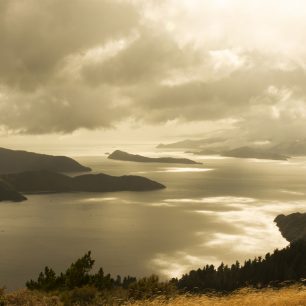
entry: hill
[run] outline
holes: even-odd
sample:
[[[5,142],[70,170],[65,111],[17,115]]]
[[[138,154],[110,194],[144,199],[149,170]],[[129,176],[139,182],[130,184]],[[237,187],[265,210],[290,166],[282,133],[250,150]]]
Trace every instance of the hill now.
[[[254,148],[245,146],[246,147],[239,147],[232,150],[226,151],[220,155],[228,157],[245,158],[265,159],[274,160],[288,160],[289,157],[287,156],[276,153],[273,151],[265,149],[258,148]]]
[[[117,150],[108,156],[108,160],[109,159],[124,161],[140,162],[145,163],[165,163],[186,164],[202,164],[192,160],[184,158],[163,157],[159,158],[152,158],[139,155],[131,154],[123,151]]]
[[[23,151],[18,151],[2,148],[0,148],[0,173],[16,173],[20,172],[29,171],[48,170],[56,172],[86,172],[91,171],[91,169],[82,165],[73,159],[65,156],[55,156],[35,153],[31,152]]]
[[[7,183],[1,179],[0,180],[0,201],[8,201],[19,202],[25,200],[27,199]]]
[[[212,138],[209,138],[192,140],[188,139],[172,143],[166,144],[159,144],[156,148],[163,149],[197,149],[208,146],[213,144],[220,143],[225,141],[225,139],[221,137],[216,137]]]
[[[70,192],[101,192],[124,191],[145,191],[161,189],[165,188],[165,186],[161,184],[141,176],[123,176],[117,177],[104,174],[90,174],[73,177],[70,177],[66,175],[47,171],[36,171],[32,172],[27,172],[1,175],[1,178],[8,183],[14,188],[20,192],[25,193],[47,193]]]
[[[306,213],[303,214],[299,213],[294,213],[286,216],[282,214],[276,217],[274,221],[277,225],[283,237],[290,242],[293,242],[300,239],[306,239]]]

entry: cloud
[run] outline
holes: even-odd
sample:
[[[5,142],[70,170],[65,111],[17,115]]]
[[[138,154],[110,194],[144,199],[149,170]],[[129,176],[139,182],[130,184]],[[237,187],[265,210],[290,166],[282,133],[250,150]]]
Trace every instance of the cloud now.
[[[0,126],[4,129],[18,133],[41,134],[54,133],[70,133],[81,128],[92,129],[116,127],[123,122],[137,122],[143,126],[153,124],[183,123],[206,122],[217,124],[222,121],[236,122],[236,133],[250,139],[291,137],[305,129],[306,92],[305,87],[306,48],[303,43],[306,7],[304,1],[265,1],[249,2],[238,0],[209,1],[205,0],[168,0],[164,1],[120,0],[87,0],[64,1],[56,0],[36,1],[2,0],[0,4]],[[302,24],[296,32],[296,21]]]

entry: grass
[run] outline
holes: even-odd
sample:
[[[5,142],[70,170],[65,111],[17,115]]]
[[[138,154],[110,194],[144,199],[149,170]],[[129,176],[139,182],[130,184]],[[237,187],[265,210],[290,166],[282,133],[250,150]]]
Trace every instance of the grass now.
[[[71,305],[86,305],[88,306],[105,305],[144,306],[194,306],[263,306],[306,306],[306,286],[291,286],[293,287],[283,288],[278,290],[269,288],[257,290],[253,289],[243,289],[229,295],[224,296],[212,295],[177,295],[169,299],[158,297],[148,300],[122,302],[118,303],[114,302],[116,299],[113,300],[112,304],[104,303],[97,297],[93,303],[87,304],[68,304]],[[9,306],[62,306],[64,305],[58,296],[46,295],[36,292],[25,290],[22,290],[11,293],[0,295],[0,305]]]
[[[299,306],[306,305],[306,287],[299,287],[295,286],[295,287],[284,288],[279,290],[267,289],[256,290],[252,289],[243,289],[227,296],[219,296],[213,295],[209,296],[201,295],[196,296],[192,295],[188,296],[177,296],[167,301],[162,298],[157,298],[150,301],[141,301],[128,303],[127,306],[157,306],[161,305],[178,306],[236,306],[234,305],[245,306]]]

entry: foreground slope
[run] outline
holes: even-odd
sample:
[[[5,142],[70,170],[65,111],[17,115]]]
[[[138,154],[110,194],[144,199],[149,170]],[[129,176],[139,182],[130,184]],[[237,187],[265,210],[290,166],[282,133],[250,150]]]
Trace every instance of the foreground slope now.
[[[139,155],[131,154],[123,151],[117,150],[108,156],[109,159],[124,161],[140,162],[145,163],[166,163],[187,164],[201,164],[199,163],[189,159],[183,158],[163,157],[159,158],[152,158]]]
[[[72,177],[54,172],[44,171],[36,171],[32,172],[27,172],[1,175],[1,178],[20,192],[25,193],[42,193],[73,192],[101,192],[124,191],[145,191],[156,190],[165,188],[165,186],[159,183],[144,177],[138,176],[123,176],[117,177],[104,174],[91,174]]]
[[[268,289],[255,290],[246,288],[229,295],[221,296],[216,294],[192,296],[188,295],[183,296],[179,296],[169,299],[157,298],[152,300],[132,302],[126,304],[126,306],[157,306],[161,305],[178,306],[243,306],[300,306],[306,305],[306,287],[292,286],[294,287],[290,287],[277,290],[268,288]]]
[[[71,158],[63,156],[55,156],[35,153],[24,151],[18,151],[2,148],[0,148],[0,173],[14,173],[26,171],[48,170],[56,172],[83,172],[90,171],[91,169],[80,164],[76,161]]]
[[[102,303],[106,300],[98,296],[94,298],[94,302],[86,301],[86,306],[107,305],[117,306],[121,305],[132,306],[160,306],[164,305],[173,306],[240,306],[254,306],[258,305],[263,306],[301,306],[306,305],[306,288],[303,286],[291,286],[293,287],[284,288],[277,290],[271,288],[258,290],[245,288],[229,295],[225,295],[221,296],[217,294],[201,295],[175,295],[170,298],[157,297],[146,300],[135,301],[131,300],[124,303],[118,298],[107,297],[107,301],[111,301],[111,303]],[[60,296],[26,290],[18,291],[6,294],[0,295],[0,300],[5,301],[6,305],[16,306],[23,305],[48,306],[63,306],[64,304],[61,300]],[[90,300],[92,292],[87,289],[87,295],[84,295],[83,299]],[[69,305],[84,305],[80,303],[72,303]]]

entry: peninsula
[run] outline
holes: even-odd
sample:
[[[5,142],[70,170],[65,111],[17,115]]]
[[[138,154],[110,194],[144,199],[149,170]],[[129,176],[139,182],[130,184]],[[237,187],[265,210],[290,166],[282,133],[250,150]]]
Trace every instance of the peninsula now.
[[[19,192],[27,194],[55,193],[68,192],[103,192],[126,191],[148,191],[162,189],[166,187],[159,183],[144,177],[138,176],[112,176],[105,174],[88,174],[74,177],[70,177],[66,175],[48,171],[34,171],[32,172],[27,172],[11,174],[1,175],[0,178]]]
[[[55,156],[35,153],[31,152],[15,150],[0,148],[0,173],[15,173],[27,171],[32,171],[47,170],[57,172],[86,172],[91,171],[91,169],[82,165],[73,159],[65,156]]]

